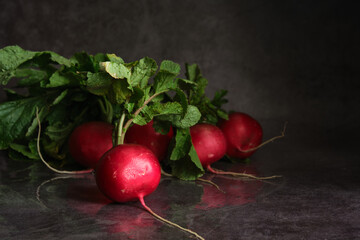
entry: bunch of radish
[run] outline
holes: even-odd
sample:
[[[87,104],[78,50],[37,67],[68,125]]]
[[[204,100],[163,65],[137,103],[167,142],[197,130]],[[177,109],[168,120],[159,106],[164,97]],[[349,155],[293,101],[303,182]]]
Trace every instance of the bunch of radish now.
[[[247,158],[263,145],[283,135],[262,142],[262,129],[260,124],[248,114],[237,112],[228,114],[221,106],[228,101],[225,99],[226,91],[220,89],[211,100],[204,94],[207,81],[202,75],[197,64],[185,65],[185,78],[177,78],[181,68],[177,63],[167,60],[162,61],[159,67],[153,59],[147,57],[128,63],[114,54],[98,54],[94,56],[81,52],[68,59],[49,51],[40,52],[26,51],[17,46],[10,46],[0,50],[0,73],[0,81],[4,86],[13,78],[20,79],[18,87],[27,88],[29,95],[24,97],[8,90],[8,94],[13,100],[0,104],[0,123],[4,128],[4,132],[0,139],[0,149],[9,149],[11,157],[24,156],[35,160],[40,158],[49,168],[59,173],[81,174],[94,171],[97,186],[106,197],[115,202],[139,201],[146,210],[158,219],[203,239],[200,235],[167,220],[152,211],[145,203],[144,198],[155,191],[159,184],[162,174],[176,177],[185,180],[201,180],[206,171],[215,174],[239,176],[256,179],[264,179],[276,177],[258,177],[248,173],[223,171],[212,168],[212,164],[225,157],[242,159]],[[65,171],[53,166],[45,158],[64,161],[73,160],[86,169],[79,171]],[[17,126],[12,125],[13,118],[22,123]],[[20,113],[14,106],[22,106]],[[6,129],[17,130],[11,133]],[[38,125],[37,135],[35,130]]]

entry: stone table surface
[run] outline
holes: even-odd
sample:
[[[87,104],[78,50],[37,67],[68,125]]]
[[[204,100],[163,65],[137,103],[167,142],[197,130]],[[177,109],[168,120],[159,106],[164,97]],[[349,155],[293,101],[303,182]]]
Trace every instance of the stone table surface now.
[[[218,191],[214,186],[201,182],[188,182],[164,176],[156,191],[144,200],[158,214],[180,225],[195,231],[206,239],[360,239],[360,198],[359,155],[355,147],[334,146],[329,134],[313,131],[305,126],[289,124],[287,136],[258,150],[247,164],[239,163],[233,164],[227,161],[221,161],[213,166],[224,170],[243,171],[261,176],[282,175],[281,178],[264,181],[252,181],[236,178],[206,174],[204,178],[211,180],[218,185],[225,193]],[[72,176],[54,174],[40,163],[35,164],[11,161],[3,150],[1,154],[0,197],[0,239],[192,239],[191,235],[154,219],[138,202],[123,204],[112,203],[99,192],[92,175]],[[309,132],[316,133],[309,138]]]

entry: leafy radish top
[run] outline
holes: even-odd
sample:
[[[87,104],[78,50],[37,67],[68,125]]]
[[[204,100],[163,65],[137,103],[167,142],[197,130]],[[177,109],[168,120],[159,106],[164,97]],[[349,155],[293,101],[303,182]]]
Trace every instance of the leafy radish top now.
[[[219,118],[227,118],[226,112],[221,109],[221,105],[226,103],[225,95],[227,91],[220,90],[211,101],[205,95],[205,88],[208,82],[202,75],[197,64],[185,65],[185,78],[178,77],[181,71],[180,65],[169,60],[164,60],[158,65],[155,60],[147,57],[131,62],[127,62],[114,54],[100,53],[93,55],[82,52],[75,53],[72,57],[67,58],[51,51],[31,51],[25,50],[18,46],[8,46],[0,50],[0,83],[7,95],[7,100],[0,104],[0,150],[8,150],[9,156],[13,159],[22,159],[39,160],[39,155],[37,151],[37,129],[36,108],[39,112],[38,119],[41,123],[42,127],[40,145],[47,159],[51,159],[51,164],[57,167],[71,168],[75,162],[69,157],[68,140],[70,135],[75,128],[83,123],[93,121],[104,121],[114,126],[113,143],[123,142],[126,131],[132,124],[144,125],[157,118],[155,129],[160,132],[172,126],[174,131],[174,139],[170,147],[168,160],[161,163],[167,165],[173,175],[183,179],[195,179],[204,174],[204,170],[201,165],[192,145],[189,128],[200,122],[216,123]],[[10,89],[5,87],[10,84],[15,87]],[[129,122],[127,126],[121,124]]]

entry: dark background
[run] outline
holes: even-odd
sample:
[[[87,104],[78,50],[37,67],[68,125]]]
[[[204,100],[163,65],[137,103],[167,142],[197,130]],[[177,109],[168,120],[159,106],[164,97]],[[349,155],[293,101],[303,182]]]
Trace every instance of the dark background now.
[[[265,139],[278,135],[285,121],[288,121],[286,137],[276,141],[257,151],[250,160],[263,175],[279,174],[283,176],[281,185],[271,185],[276,189],[258,196],[256,203],[241,206],[222,208],[204,213],[189,212],[185,205],[192,201],[187,191],[190,183],[180,191],[175,188],[169,188],[170,194],[164,194],[166,199],[174,194],[173,203],[181,199],[182,209],[172,210],[184,223],[193,218],[200,220],[188,223],[209,239],[237,239],[241,236],[245,239],[360,239],[360,182],[359,147],[360,59],[360,15],[357,1],[327,0],[323,1],[305,0],[235,0],[178,0],[136,1],[114,0],[98,1],[0,0],[0,48],[16,44],[27,50],[51,50],[68,57],[76,52],[85,51],[94,54],[100,52],[115,53],[128,62],[147,56],[158,60],[170,59],[184,66],[186,62],[199,64],[203,74],[209,81],[207,93],[210,98],[218,88],[229,90],[227,109],[246,112],[258,120],[264,128]],[[72,212],[67,204],[60,204],[62,191],[49,192],[48,202],[55,196],[56,207],[52,208],[48,217],[15,194],[8,194],[17,191],[32,199],[38,182],[22,182],[18,176],[19,163],[12,163],[2,151],[0,162],[0,183],[8,183],[8,188],[3,188],[0,200],[0,213],[4,212],[3,218],[14,224],[0,223],[0,233],[14,237],[25,236],[29,239],[50,238],[49,231],[63,239],[82,229],[77,239],[98,239],[96,233],[103,222],[93,225],[80,218]],[[32,174],[46,180],[50,177],[47,169],[41,169],[40,173]],[[60,181],[52,184],[58,188],[71,185]],[[158,232],[154,239],[166,239],[164,233]],[[0,88],[0,101],[6,100]],[[82,199],[81,204],[86,206],[90,202]],[[171,239],[179,233],[172,231]],[[161,193],[152,195],[161,198]],[[69,228],[68,221],[75,225]]]
[[[171,0],[151,1],[119,1],[115,0],[101,1],[56,1],[40,0],[34,1],[17,0],[13,1],[0,1],[0,47],[16,44],[27,50],[51,50],[68,57],[79,51],[84,51],[94,54],[100,52],[115,53],[128,62],[146,56],[152,57],[158,61],[170,59],[184,66],[186,62],[199,64],[204,76],[210,81],[206,92],[211,98],[216,90],[225,89],[229,91],[227,109],[246,112],[258,120],[263,126],[266,139],[279,133],[284,122],[288,120],[287,139],[282,141],[302,140],[308,149],[316,149],[320,142],[330,149],[335,148],[342,151],[356,148],[359,138],[359,85],[360,21],[356,1],[338,1],[334,0],[322,1],[264,1],[260,0],[250,1],[175,1]],[[2,93],[0,100],[5,100]]]

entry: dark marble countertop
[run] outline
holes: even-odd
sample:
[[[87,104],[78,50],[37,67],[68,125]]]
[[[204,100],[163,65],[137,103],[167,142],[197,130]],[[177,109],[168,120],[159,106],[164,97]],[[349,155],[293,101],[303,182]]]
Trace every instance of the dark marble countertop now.
[[[144,200],[158,214],[180,225],[195,231],[206,239],[360,239],[360,195],[358,153],[342,146],[334,147],[328,136],[319,134],[310,138],[301,130],[301,126],[297,126],[292,131],[290,127],[288,136],[265,147],[254,154],[249,164],[222,162],[214,165],[224,170],[245,171],[263,176],[282,175],[281,178],[264,181],[252,181],[208,174],[204,176],[220,186],[225,193],[219,191],[211,185],[201,182],[187,182],[167,177],[163,178],[157,190]],[[191,235],[154,219],[138,202],[123,204],[115,204],[110,202],[98,191],[92,175],[75,176],[53,174],[41,164],[34,164],[10,161],[5,152],[1,152],[0,199],[0,239],[192,239]]]

